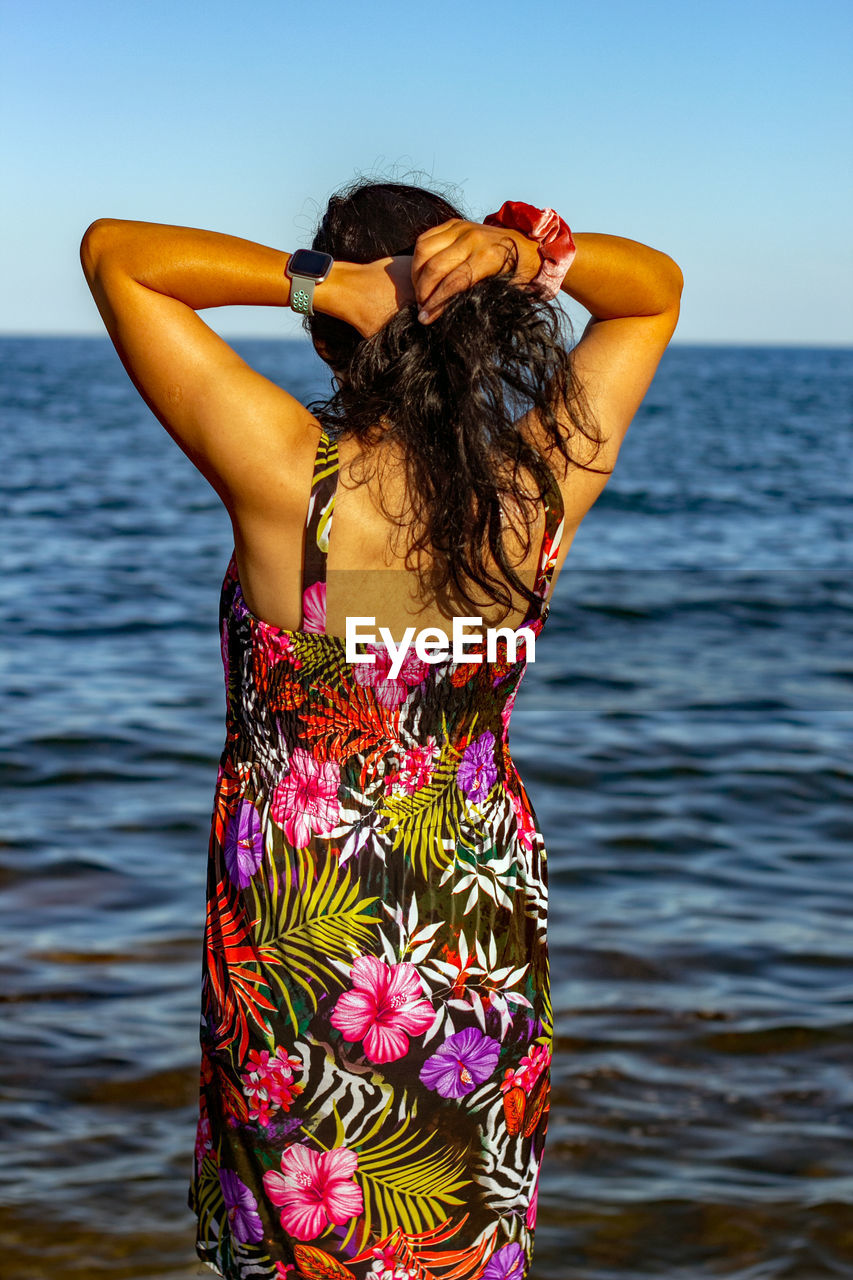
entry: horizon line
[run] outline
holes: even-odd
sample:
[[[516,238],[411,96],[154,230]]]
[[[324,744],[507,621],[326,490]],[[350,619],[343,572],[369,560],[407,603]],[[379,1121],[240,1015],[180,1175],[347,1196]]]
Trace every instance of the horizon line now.
[[[853,350],[853,340],[829,341],[754,339],[731,340],[717,339],[698,339],[685,341],[672,340],[666,348],[717,347],[723,348],[746,347],[792,349],[841,350]],[[100,339],[112,345],[108,333],[93,331],[60,331],[0,330],[0,338],[67,339]],[[306,339],[298,335],[272,335],[268,334],[256,334],[218,335],[229,343],[242,341],[303,344]]]

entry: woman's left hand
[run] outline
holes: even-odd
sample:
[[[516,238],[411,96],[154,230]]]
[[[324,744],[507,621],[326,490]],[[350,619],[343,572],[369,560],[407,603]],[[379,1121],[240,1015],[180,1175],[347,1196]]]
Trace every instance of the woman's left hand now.
[[[366,339],[379,331],[400,310],[415,301],[415,292],[412,280],[412,256],[398,256],[382,258],[370,263],[350,268],[355,271],[355,288],[350,315],[345,317]]]

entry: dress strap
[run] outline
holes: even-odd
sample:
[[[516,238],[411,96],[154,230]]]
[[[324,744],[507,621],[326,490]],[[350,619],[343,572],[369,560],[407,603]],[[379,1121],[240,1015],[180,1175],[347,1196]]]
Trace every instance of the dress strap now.
[[[549,594],[565,524],[562,492],[553,472],[549,466],[549,478],[543,501],[546,518],[536,576],[533,589],[541,598],[541,605],[531,604],[527,616],[521,625],[526,626],[538,618],[544,621],[550,610]]]
[[[303,593],[319,583],[325,583],[328,546],[335,499],[339,464],[337,442],[331,439],[323,428],[315,457],[311,494],[306,521],[306,533],[303,572]]]

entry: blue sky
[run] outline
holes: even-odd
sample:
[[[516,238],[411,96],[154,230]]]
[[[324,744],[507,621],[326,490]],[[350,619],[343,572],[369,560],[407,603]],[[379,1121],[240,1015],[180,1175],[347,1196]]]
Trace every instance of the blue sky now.
[[[673,255],[685,274],[679,342],[853,344],[853,7],[845,0],[717,0],[562,2],[540,5],[432,0],[429,5],[327,3],[107,2],[100,0],[6,0],[0,33],[5,193],[0,209],[0,332],[103,332],[76,257],[82,232],[95,217],[108,216],[209,227],[290,250],[308,242],[318,213],[332,191],[361,171],[397,177],[414,168],[425,181],[454,184],[469,216],[479,219],[509,198],[557,208],[575,230],[606,232],[640,240]],[[225,335],[294,335],[299,325],[283,310],[230,308],[204,314]]]

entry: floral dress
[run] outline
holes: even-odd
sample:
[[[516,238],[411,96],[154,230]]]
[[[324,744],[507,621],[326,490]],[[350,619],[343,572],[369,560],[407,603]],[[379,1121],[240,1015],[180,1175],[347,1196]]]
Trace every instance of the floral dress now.
[[[224,1277],[308,1280],[524,1280],[531,1259],[539,1171],[547,1127],[552,1026],[546,938],[547,894],[545,849],[532,806],[511,758],[507,739],[511,710],[527,661],[525,645],[468,650],[469,661],[421,661],[411,649],[397,675],[383,644],[361,648],[374,662],[347,662],[345,640],[325,633],[325,563],[337,478],[337,443],[324,431],[318,448],[307,524],[302,630],[280,630],[250,613],[243,598],[233,555],[221,590],[220,623],[227,696],[227,738],[220,760],[211,825],[202,990],[200,1112],[189,1204],[197,1217],[197,1255]],[[535,589],[540,599],[524,623],[536,638],[543,624],[564,516],[556,481],[545,498],[546,523]]]

